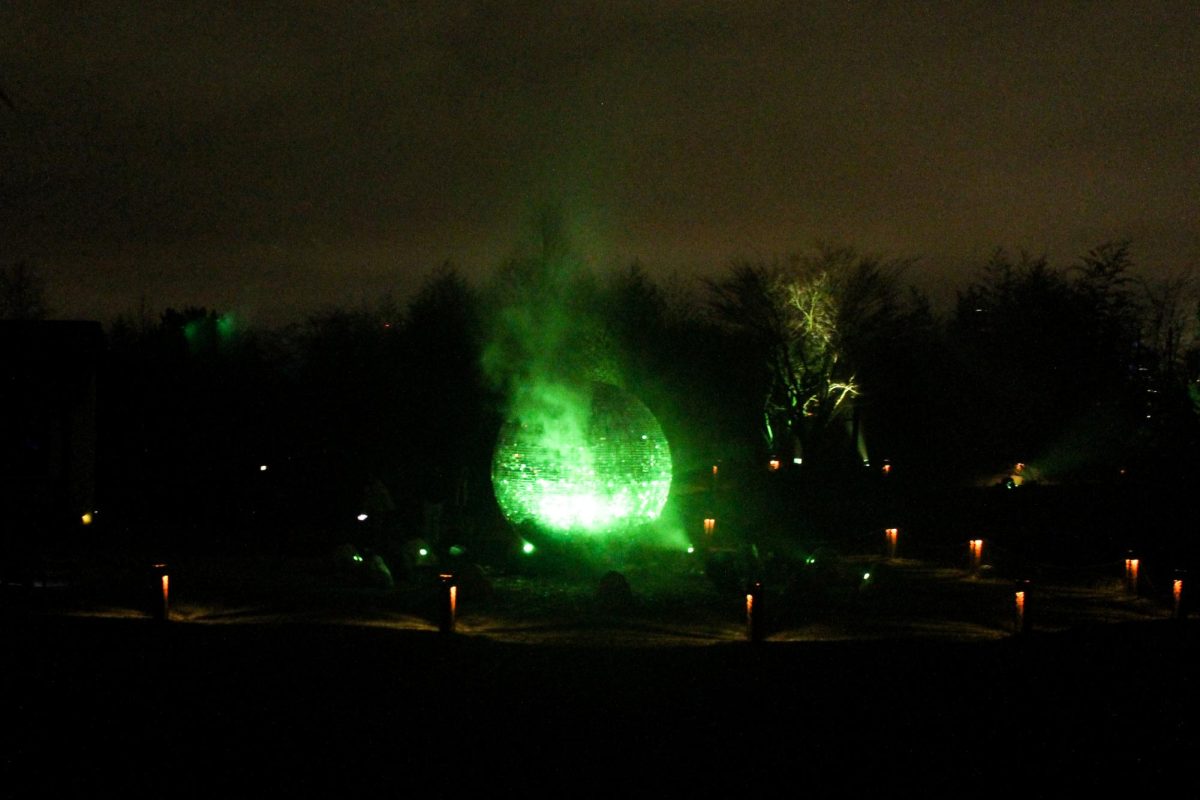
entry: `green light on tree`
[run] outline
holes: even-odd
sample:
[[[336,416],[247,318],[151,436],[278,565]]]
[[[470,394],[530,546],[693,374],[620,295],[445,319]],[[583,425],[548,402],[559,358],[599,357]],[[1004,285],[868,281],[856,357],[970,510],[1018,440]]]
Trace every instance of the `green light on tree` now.
[[[541,385],[525,389],[514,405],[514,417],[501,430],[493,461],[492,478],[497,501],[506,517],[514,524],[531,524],[548,533],[563,536],[578,534],[593,536],[629,531],[659,519],[671,485],[671,456],[669,446],[654,416],[641,402],[612,384],[594,383],[585,389],[560,385]]]

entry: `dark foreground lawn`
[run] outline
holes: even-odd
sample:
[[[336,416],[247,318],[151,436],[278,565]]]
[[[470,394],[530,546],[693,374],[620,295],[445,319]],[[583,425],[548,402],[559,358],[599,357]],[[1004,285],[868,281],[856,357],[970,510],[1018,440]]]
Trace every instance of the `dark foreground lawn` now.
[[[1198,623],[1159,621],[1083,625],[1059,632],[961,642],[903,638],[865,641],[719,642],[704,645],[636,646],[606,642],[522,643],[470,635],[445,637],[427,630],[290,622],[219,625],[41,614],[10,614],[4,618],[0,701],[3,735],[1,796],[240,796],[251,793],[345,796],[368,789],[373,796],[562,794],[671,794],[686,790],[712,795],[856,796],[863,787],[938,796],[1009,789],[1019,796],[1052,796],[1124,784],[1157,793],[1178,778],[1187,797],[1197,796],[1200,742],[1197,723]]]

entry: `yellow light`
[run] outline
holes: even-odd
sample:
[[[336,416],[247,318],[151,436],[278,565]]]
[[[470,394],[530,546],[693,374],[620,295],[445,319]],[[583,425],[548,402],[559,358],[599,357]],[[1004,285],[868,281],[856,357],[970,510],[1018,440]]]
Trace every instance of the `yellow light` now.
[[[746,609],[748,617],[752,614],[753,610],[754,600],[753,594],[746,594]]]
[[[718,474],[718,465],[714,464],[712,468],[712,474],[715,478]]]
[[[93,520],[93,516],[91,512],[85,512],[81,517],[81,521],[84,526],[92,524]]]
[[[449,588],[449,596],[450,614],[455,615],[456,611],[457,585],[451,585]]]
[[[768,467],[770,471],[778,471],[780,467],[780,461],[776,458],[771,458],[768,463]]]

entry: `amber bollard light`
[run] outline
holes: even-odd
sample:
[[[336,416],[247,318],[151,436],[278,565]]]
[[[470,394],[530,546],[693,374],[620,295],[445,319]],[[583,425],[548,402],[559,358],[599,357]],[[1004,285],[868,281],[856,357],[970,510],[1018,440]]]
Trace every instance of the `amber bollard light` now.
[[[1029,580],[1018,580],[1015,585],[1014,602],[1014,634],[1027,634],[1031,629],[1031,624],[1029,614],[1030,588],[1031,584]]]
[[[1181,570],[1176,570],[1173,579],[1172,589],[1173,605],[1172,618],[1176,620],[1184,620],[1186,613],[1184,605],[1184,572]]]
[[[754,581],[747,590],[746,599],[746,630],[747,640],[753,642],[762,642],[765,632],[763,601],[763,587],[761,581]]]
[[[439,574],[440,593],[439,614],[439,631],[444,634],[450,634],[455,632],[456,624],[456,612],[457,588],[454,575],[449,573]]]
[[[1130,593],[1136,595],[1138,592],[1138,583],[1139,559],[1130,557],[1125,559],[1125,578],[1126,590]]]
[[[154,587],[152,591],[152,598],[150,611],[153,618],[162,621],[169,621],[170,617],[169,592],[169,576],[166,563],[157,563],[153,565]]]
[[[887,557],[890,559],[895,559],[897,550],[898,538],[898,528],[887,528],[885,531],[885,538],[887,550]]]
[[[983,539],[974,539],[969,541],[971,571],[976,572],[980,570],[982,562]]]

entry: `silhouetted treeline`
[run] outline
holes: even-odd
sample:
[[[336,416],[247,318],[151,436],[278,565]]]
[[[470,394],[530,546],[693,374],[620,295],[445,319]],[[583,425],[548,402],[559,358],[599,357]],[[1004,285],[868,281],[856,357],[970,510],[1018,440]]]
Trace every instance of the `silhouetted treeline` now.
[[[944,335],[956,366],[947,384],[957,399],[957,463],[972,465],[974,453],[996,460],[1035,462],[1048,478],[1099,478],[1132,471],[1164,478],[1190,467],[1197,442],[1196,409],[1189,396],[1199,375],[1194,369],[1196,308],[1168,308],[1169,303],[1181,301],[1179,286],[1164,295],[1129,275],[1130,259],[1126,244],[1098,247],[1069,270],[1054,269],[1043,260],[1023,256],[1016,262],[1000,251],[985,268],[982,278],[963,291]],[[1164,327],[1175,332],[1164,339]]]
[[[671,443],[681,490],[720,462],[732,469],[765,469],[769,458],[812,485],[891,464],[899,480],[939,483],[969,482],[1028,463],[1044,481],[1159,479],[1194,474],[1197,442],[1195,308],[1179,284],[1149,286],[1131,277],[1128,248],[1108,244],[1068,268],[1000,252],[959,292],[957,306],[941,318],[907,282],[906,265],[837,250],[780,262],[740,262],[708,284],[657,283],[639,266],[573,283],[571,318],[588,327],[578,346],[606,363],[598,374],[623,384],[655,411]],[[438,271],[406,306],[385,302],[372,310],[332,310],[279,330],[245,329],[232,317],[199,307],[120,319],[111,327],[100,392],[100,493],[110,530],[183,542],[203,530],[206,545],[285,549],[352,538],[361,543],[395,536],[479,536],[498,521],[489,481],[492,447],[507,405],[503,387],[483,369],[484,356],[516,287],[540,273],[517,265],[488,286],[475,288],[449,267]]]

